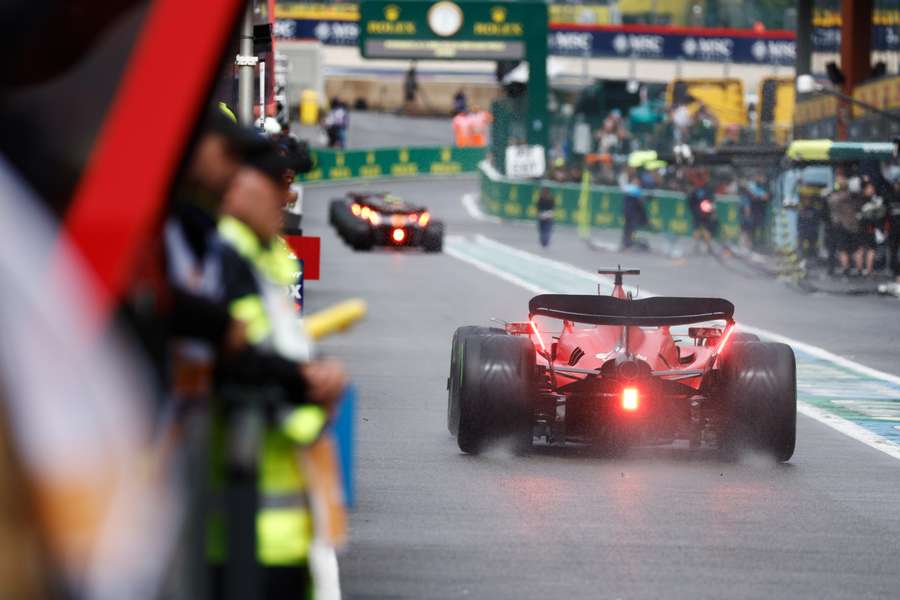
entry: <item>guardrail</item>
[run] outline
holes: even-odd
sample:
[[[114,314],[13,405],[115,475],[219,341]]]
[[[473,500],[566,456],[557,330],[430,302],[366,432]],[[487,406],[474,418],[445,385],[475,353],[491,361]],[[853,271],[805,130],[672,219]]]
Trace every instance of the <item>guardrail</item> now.
[[[312,152],[316,167],[313,170],[299,177],[300,181],[310,183],[362,178],[405,177],[427,175],[452,175],[476,171],[480,162],[484,159],[486,152],[485,148],[458,148],[450,146],[406,147],[347,150],[316,149]]]
[[[582,188],[581,184],[511,180],[498,175],[489,164],[481,164],[481,203],[491,215],[506,219],[534,220],[537,216],[537,201],[541,187],[548,187],[556,198],[555,219],[557,223],[580,224],[582,217],[579,210],[579,199]],[[693,226],[685,194],[666,190],[652,190],[647,193],[646,205],[649,227],[658,232],[684,236],[692,234]],[[620,188],[591,185],[589,195],[589,221],[592,227],[616,229],[624,227],[623,206],[624,195]],[[736,196],[716,196],[716,210],[720,226],[719,237],[724,240],[736,240],[740,234],[740,202]]]

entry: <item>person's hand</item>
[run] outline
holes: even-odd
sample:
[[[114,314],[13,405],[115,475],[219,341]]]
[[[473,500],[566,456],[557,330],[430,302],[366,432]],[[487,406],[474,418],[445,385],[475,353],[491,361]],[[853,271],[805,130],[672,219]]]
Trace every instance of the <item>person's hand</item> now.
[[[238,353],[246,347],[247,343],[247,328],[245,323],[241,321],[233,319],[230,323],[222,341],[222,349],[224,354],[229,355]]]
[[[341,363],[334,359],[313,361],[300,366],[301,371],[307,382],[309,400],[315,403],[325,405],[331,405],[338,399],[346,383],[346,376],[345,371]]]

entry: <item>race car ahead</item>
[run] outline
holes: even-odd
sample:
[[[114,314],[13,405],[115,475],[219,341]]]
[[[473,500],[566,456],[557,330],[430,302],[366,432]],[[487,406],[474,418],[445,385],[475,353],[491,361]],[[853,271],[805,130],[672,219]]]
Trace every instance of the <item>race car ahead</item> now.
[[[384,193],[349,193],[343,198],[331,200],[329,212],[329,220],[343,240],[356,250],[369,250],[375,246],[400,247],[421,247],[427,252],[440,252],[442,248],[444,227],[442,222],[433,220],[426,208],[408,203],[396,196]]]
[[[611,296],[542,294],[530,299],[528,321],[507,323],[504,328],[459,327],[453,336],[448,384],[448,427],[463,452],[475,454],[496,440],[510,439],[518,452],[530,449],[536,437],[550,444],[585,443],[615,453],[637,444],[666,444],[686,439],[691,447],[717,447],[724,458],[732,458],[745,449],[763,452],[784,463],[794,453],[796,430],[796,368],[793,350],[785,344],[760,342],[756,335],[735,331],[732,302],[718,298],[656,297],[635,299],[623,289],[623,275],[638,275],[639,270],[599,270],[600,275],[615,275]],[[682,336],[670,328],[694,324]]]

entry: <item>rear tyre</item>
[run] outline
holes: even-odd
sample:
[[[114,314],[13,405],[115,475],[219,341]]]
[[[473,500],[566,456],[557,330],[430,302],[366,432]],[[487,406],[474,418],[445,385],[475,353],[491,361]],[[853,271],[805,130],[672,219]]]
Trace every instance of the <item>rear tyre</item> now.
[[[465,326],[457,328],[451,340],[450,373],[447,383],[448,399],[447,426],[452,435],[457,435],[459,424],[459,392],[462,379],[461,365],[463,360],[462,356],[465,340],[473,336],[489,334],[505,335],[505,330],[497,328],[478,326]]]
[[[528,338],[506,335],[480,335],[468,337],[465,341],[463,351],[462,378],[459,397],[460,414],[457,441],[459,447],[464,453],[477,454],[490,443],[504,439],[511,439],[516,453],[525,453],[531,447],[533,430],[532,415],[536,385],[535,372],[536,364],[534,347]]]
[[[726,458],[734,458],[741,450],[753,450],[765,452],[780,462],[788,461],[794,453],[796,438],[796,364],[792,349],[784,344],[776,343],[748,342],[733,345],[727,351],[722,367],[725,416],[721,442],[721,447]]]
[[[362,222],[355,222],[352,229],[348,235],[348,239],[351,246],[358,251],[368,251],[372,249],[375,243],[375,238],[373,230],[366,224]]]
[[[344,201],[340,199],[332,199],[329,205],[329,224],[337,228],[337,218],[338,213],[341,209],[345,207]]]
[[[744,332],[736,332],[732,338],[732,342],[735,343],[760,342],[760,338],[755,334],[748,333]]]
[[[422,244],[425,252],[441,252],[442,250],[444,227],[442,222],[431,222],[426,228],[423,234]]]

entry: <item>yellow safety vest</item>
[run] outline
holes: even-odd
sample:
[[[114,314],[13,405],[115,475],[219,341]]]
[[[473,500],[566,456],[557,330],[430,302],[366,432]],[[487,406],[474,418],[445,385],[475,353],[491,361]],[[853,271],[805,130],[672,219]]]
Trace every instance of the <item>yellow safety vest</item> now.
[[[278,426],[267,431],[260,451],[258,476],[259,508],[257,515],[257,553],[260,563],[267,566],[289,566],[301,564],[307,559],[312,538],[313,523],[306,495],[306,481],[298,461],[298,448],[312,444],[318,438],[327,422],[327,412],[319,406],[308,405],[294,408],[279,422]],[[299,267],[280,238],[265,249],[247,226],[233,218],[225,217],[219,223],[219,234],[256,268],[256,274],[280,285],[289,285],[293,280]],[[246,323],[251,344],[263,345],[273,331],[264,301],[258,296],[247,296],[231,302],[231,316]],[[220,507],[213,506],[209,518],[207,553],[210,560],[215,563],[224,561],[226,554],[224,515]],[[212,474],[214,491],[223,489],[224,432],[219,417],[213,429]]]

